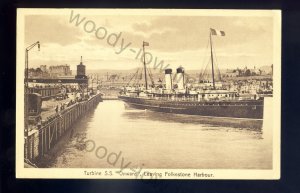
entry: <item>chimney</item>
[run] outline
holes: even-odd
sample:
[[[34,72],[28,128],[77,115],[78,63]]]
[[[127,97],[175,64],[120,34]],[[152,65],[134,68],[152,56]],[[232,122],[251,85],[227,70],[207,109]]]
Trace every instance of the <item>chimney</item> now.
[[[172,90],[173,86],[172,81],[172,69],[165,69],[165,77],[166,89],[168,90]]]
[[[184,69],[183,67],[179,67],[178,69],[177,67],[176,81],[178,86],[178,90],[183,90],[185,89],[184,82],[184,77],[185,79],[184,74]]]

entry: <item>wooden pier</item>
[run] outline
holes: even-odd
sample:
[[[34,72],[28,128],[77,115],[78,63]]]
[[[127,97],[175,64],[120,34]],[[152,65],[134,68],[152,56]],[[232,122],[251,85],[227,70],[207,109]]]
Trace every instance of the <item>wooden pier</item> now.
[[[102,101],[101,94],[96,94],[98,95],[93,96],[87,100],[80,102],[74,104],[59,112],[52,116],[51,120],[47,121],[47,123],[36,127],[36,128],[29,132],[28,136],[25,138],[24,151],[25,155],[24,156],[25,160],[28,160],[33,163],[38,159],[45,155],[49,150],[55,146],[55,145],[60,139],[72,126],[72,125],[88,111],[96,107],[98,103]]]

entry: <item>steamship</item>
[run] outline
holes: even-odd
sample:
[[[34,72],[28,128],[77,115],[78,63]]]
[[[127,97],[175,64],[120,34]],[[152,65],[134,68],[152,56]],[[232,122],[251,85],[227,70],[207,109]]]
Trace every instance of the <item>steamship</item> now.
[[[195,86],[192,88],[185,83],[186,80],[184,68],[180,67],[176,69],[176,74],[172,77],[172,69],[165,69],[165,87],[159,88],[155,87],[151,77],[152,85],[148,85],[148,80],[147,75],[151,76],[150,70],[146,68],[145,58],[145,54],[143,60],[143,70],[145,84],[133,87],[128,85],[122,89],[118,97],[131,107],[139,109],[144,109],[168,113],[195,115],[213,117],[220,117],[263,120],[263,114],[264,100],[255,96],[252,98],[245,99],[240,97],[236,91],[227,90],[219,83],[215,81],[214,68],[214,60],[212,42],[212,35],[220,35],[225,36],[225,32],[210,29],[210,51],[211,55],[210,60],[212,71],[211,75],[213,81],[201,83],[198,87]],[[145,46],[149,46],[149,43],[143,41],[143,51],[145,52]],[[139,68],[134,76],[138,76]]]

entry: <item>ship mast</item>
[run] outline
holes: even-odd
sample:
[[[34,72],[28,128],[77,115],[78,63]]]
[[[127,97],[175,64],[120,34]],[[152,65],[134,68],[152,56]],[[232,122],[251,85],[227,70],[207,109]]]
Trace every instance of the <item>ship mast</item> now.
[[[212,37],[211,39],[212,32],[210,28],[210,41],[211,55],[212,70],[212,75],[213,85],[213,89],[215,89],[215,85],[214,72],[214,65],[213,58],[212,43]]]
[[[143,42],[143,56],[144,70],[145,83],[146,91],[148,89],[147,78],[146,66],[145,59],[145,42]]]

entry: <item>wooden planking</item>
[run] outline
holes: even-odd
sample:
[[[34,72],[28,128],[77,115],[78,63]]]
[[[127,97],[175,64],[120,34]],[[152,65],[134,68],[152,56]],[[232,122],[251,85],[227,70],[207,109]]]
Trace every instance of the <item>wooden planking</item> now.
[[[29,136],[25,139],[24,150],[25,158],[33,162],[38,158],[45,155],[51,148],[53,148],[63,134],[71,128],[75,121],[82,117],[85,113],[91,109],[96,107],[96,106],[101,100],[101,95],[97,95],[86,101],[84,101],[76,104],[65,109],[64,111],[60,112],[60,115],[55,118],[48,124],[41,127],[38,131],[36,135]]]

